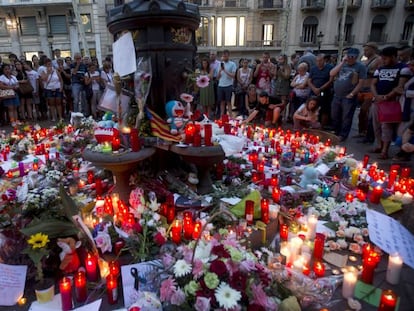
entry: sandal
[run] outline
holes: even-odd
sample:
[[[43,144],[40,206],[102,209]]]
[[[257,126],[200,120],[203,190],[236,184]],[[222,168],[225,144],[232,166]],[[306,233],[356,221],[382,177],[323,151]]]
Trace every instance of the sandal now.
[[[381,153],[382,152],[382,148],[380,147],[376,147],[372,149],[368,152],[373,153]]]
[[[381,153],[378,158],[378,159],[382,160],[386,160],[389,159],[388,155],[385,153]]]

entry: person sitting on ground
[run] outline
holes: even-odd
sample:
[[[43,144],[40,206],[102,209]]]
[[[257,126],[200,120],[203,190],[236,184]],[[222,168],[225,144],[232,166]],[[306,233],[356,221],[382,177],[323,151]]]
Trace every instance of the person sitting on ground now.
[[[272,126],[276,127],[278,121],[280,116],[280,114],[284,107],[280,99],[276,97],[270,97],[266,91],[262,91],[259,95],[258,103],[255,108],[244,122],[244,123],[248,123],[256,118],[261,121],[263,120],[266,127]]]
[[[293,116],[294,126],[294,130],[300,130],[304,128],[320,128],[321,124],[318,122],[319,108],[319,101],[316,96],[312,96],[307,99],[306,103],[302,104],[296,111]]]
[[[414,154],[414,122],[412,122],[410,126],[403,132],[401,139],[401,150],[394,156],[393,161],[410,161],[410,157],[413,152]]]

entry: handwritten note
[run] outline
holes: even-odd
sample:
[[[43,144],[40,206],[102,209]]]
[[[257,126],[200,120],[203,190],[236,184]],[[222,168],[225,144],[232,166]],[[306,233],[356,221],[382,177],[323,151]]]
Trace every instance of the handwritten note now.
[[[20,298],[23,297],[24,290],[27,270],[27,266],[23,265],[12,265],[0,264],[0,306],[11,306],[15,305]]]
[[[113,55],[114,71],[118,73],[121,77],[127,75],[136,71],[137,67],[136,60],[136,56],[134,44],[131,32],[127,32],[120,37],[117,41],[113,43]]]
[[[414,269],[414,236],[402,225],[394,219],[384,214],[371,210],[367,210],[366,214],[367,218],[370,240],[387,253],[391,253],[398,252],[403,259],[404,263]]]

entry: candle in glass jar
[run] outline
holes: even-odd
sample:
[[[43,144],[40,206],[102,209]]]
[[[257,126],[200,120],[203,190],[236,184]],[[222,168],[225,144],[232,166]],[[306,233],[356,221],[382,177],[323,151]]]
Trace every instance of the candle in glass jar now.
[[[193,232],[192,236],[194,240],[198,240],[200,237],[202,228],[202,224],[201,221],[197,220],[196,222],[195,220]]]
[[[183,226],[184,238],[188,240],[190,240],[192,237],[194,229],[193,216],[191,211],[185,211],[183,215]]]
[[[274,187],[272,193],[272,198],[275,203],[279,203],[280,201],[281,194],[281,190],[276,187]]]
[[[114,275],[116,277],[118,277],[120,272],[119,260],[110,260],[108,264],[109,274]]]
[[[205,124],[204,127],[204,138],[205,146],[211,146],[212,144],[212,124]]]
[[[361,276],[361,281],[362,281],[367,284],[372,284],[373,282],[375,268],[377,267],[378,262],[375,258],[370,255],[368,255],[362,262],[363,264]]]
[[[72,309],[72,294],[71,279],[67,277],[63,277],[60,281],[59,283],[59,287],[61,298],[62,307],[62,311],[67,311]]]
[[[388,283],[395,285],[399,283],[400,275],[403,264],[403,261],[401,257],[398,253],[394,253],[389,255],[387,270],[386,275],[386,279]]]
[[[106,278],[106,283],[107,293],[108,303],[112,305],[116,303],[117,303],[118,297],[118,281],[116,276],[109,274]]]
[[[307,237],[309,240],[313,240],[315,237],[316,232],[316,228],[318,220],[316,215],[309,215],[307,223],[308,230],[307,233]]]
[[[132,130],[131,128],[130,141],[131,149],[133,152],[137,152],[140,151],[141,147],[139,135],[138,130],[137,128],[133,128]]]
[[[410,177],[411,170],[410,167],[403,167],[401,170],[401,179],[408,178]]]
[[[369,155],[364,155],[363,160],[363,168],[366,168],[368,164],[369,160]]]
[[[313,255],[314,259],[318,260],[322,260],[324,251],[325,237],[325,235],[321,233],[316,233],[315,236],[314,246]]]
[[[391,169],[390,174],[389,172],[388,183],[387,188],[390,189],[392,188],[395,182],[396,178],[398,174],[398,170],[396,169]]]
[[[181,241],[181,234],[183,225],[181,219],[175,219],[172,225],[171,230],[171,238],[174,243],[179,244]]]
[[[95,256],[92,254],[88,253],[86,257],[85,264],[86,273],[88,280],[94,282],[98,280],[97,264],[97,260]]]
[[[289,226],[286,224],[280,224],[279,230],[280,238],[282,241],[286,241],[288,240]]]
[[[322,277],[325,275],[325,265],[320,261],[315,261],[313,267],[313,271],[315,275],[317,278]]]
[[[119,137],[117,136],[113,136],[112,141],[112,151],[118,151],[120,148],[121,142]]]
[[[374,187],[371,193],[370,200],[371,203],[375,204],[379,204],[380,202],[381,197],[383,193],[383,190],[381,186],[378,186]]]
[[[262,198],[261,201],[261,220],[266,224],[270,223],[269,222],[269,200],[265,198]]]
[[[344,276],[342,288],[342,296],[345,298],[352,298],[354,294],[355,285],[356,285],[358,278],[358,271],[355,269],[348,269],[344,274]]]
[[[85,302],[87,298],[87,283],[85,271],[77,271],[74,277],[75,293],[76,298],[77,302]]]
[[[246,200],[245,205],[245,218],[247,222],[248,225],[252,225],[253,224],[254,216],[254,201],[250,200]]]
[[[348,192],[345,197],[346,202],[351,203],[353,202],[354,197],[352,193]]]
[[[395,310],[397,305],[398,299],[397,295],[391,290],[383,290],[381,295],[380,302],[378,309],[378,311],[393,311]]]

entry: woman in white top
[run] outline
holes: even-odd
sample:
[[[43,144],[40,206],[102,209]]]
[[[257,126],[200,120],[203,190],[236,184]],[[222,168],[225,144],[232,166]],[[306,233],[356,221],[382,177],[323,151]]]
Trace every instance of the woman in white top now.
[[[46,59],[45,64],[46,70],[41,73],[41,78],[44,84],[44,89],[47,102],[49,110],[49,115],[52,121],[56,121],[56,116],[62,121],[62,111],[63,85],[63,81],[61,76],[57,70],[53,68],[51,59]]]
[[[109,84],[113,85],[113,75],[111,63],[107,61],[106,60],[103,64],[101,74],[101,81],[103,82],[101,86],[101,89],[103,86],[103,89]]]
[[[16,77],[11,74],[11,68],[9,64],[5,64],[3,67],[3,75],[0,76],[0,89],[11,89],[15,91],[15,98],[3,99],[2,102],[3,106],[8,108],[8,115],[12,126],[15,126],[18,116],[18,109],[20,102],[17,93],[18,85],[18,81]]]
[[[88,70],[85,74],[85,88],[90,88],[91,90],[90,94],[88,94],[90,92],[85,92],[88,93],[86,95],[88,100],[90,104],[91,113],[94,119],[97,119],[97,108],[102,94],[100,84],[101,86],[101,74],[97,69],[95,64],[94,63],[90,63],[88,67]]]
[[[237,71],[237,79],[236,96],[236,100],[237,106],[241,115],[248,115],[248,113],[245,109],[245,96],[247,92],[247,90],[251,82],[253,77],[253,73],[251,68],[248,67],[248,60],[246,59],[242,59],[241,64],[242,62],[242,67],[240,67]]]
[[[297,74],[293,79],[291,83],[291,88],[292,86],[294,94],[293,105],[293,113],[304,103],[305,103],[310,94],[311,89],[308,83],[309,76],[308,69],[308,65],[305,63],[300,63],[297,68]]]

